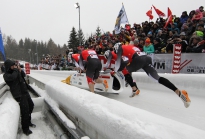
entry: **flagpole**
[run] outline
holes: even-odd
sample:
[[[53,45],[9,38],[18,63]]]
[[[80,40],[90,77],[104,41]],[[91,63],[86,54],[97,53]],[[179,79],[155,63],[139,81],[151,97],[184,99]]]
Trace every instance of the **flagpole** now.
[[[123,2],[122,5],[123,5],[126,16],[127,17],[127,15],[125,9]],[[129,25],[129,20],[128,23]],[[128,19],[129,18],[127,18],[127,19]]]

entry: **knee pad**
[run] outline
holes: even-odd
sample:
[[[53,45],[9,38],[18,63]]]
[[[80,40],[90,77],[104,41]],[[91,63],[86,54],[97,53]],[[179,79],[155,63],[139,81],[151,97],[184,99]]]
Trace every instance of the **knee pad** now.
[[[87,76],[86,76],[88,84],[90,83],[95,84],[95,83],[92,78],[91,78]]]

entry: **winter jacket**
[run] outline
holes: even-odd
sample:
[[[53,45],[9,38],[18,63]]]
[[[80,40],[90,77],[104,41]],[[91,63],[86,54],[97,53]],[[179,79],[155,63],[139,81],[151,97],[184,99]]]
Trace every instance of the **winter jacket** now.
[[[180,22],[183,24],[186,22],[189,17],[190,16],[183,16],[185,17],[181,16],[180,18]]]
[[[148,47],[146,46],[143,47],[143,51],[147,53],[147,54],[154,53],[155,52],[154,47],[151,43]]]
[[[13,70],[9,68],[15,64],[14,62],[10,60],[6,60],[4,64],[5,66],[5,75],[4,73],[3,77],[6,83],[10,88],[11,93],[14,98],[18,98],[22,96],[23,95],[29,94],[28,93],[28,89],[26,83],[21,74],[19,70],[15,68]]]

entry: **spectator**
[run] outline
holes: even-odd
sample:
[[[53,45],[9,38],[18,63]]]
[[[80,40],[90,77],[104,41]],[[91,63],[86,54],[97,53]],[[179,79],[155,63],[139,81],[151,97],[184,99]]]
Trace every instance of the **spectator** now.
[[[18,102],[20,106],[21,116],[21,123],[23,131],[24,134],[28,135],[32,133],[32,132],[29,128],[29,126],[35,127],[35,125],[31,123],[31,114],[33,110],[34,105],[28,92],[27,84],[22,76],[23,75],[20,67],[15,65],[15,63],[8,59],[7,59],[4,64],[5,66],[5,72],[4,76],[3,76],[6,83],[10,88],[11,93],[14,99]]]
[[[167,29],[171,31],[175,33],[173,34],[179,34],[180,31],[178,27],[177,28],[177,23],[174,23],[170,26],[172,27]]]
[[[69,49],[66,50],[66,55],[70,54],[69,53]]]
[[[188,45],[189,40],[188,39],[185,33],[186,32],[181,32],[180,35],[180,39],[185,42],[186,45]]]
[[[186,23],[186,22],[189,17],[186,11],[184,11],[181,16],[180,19],[180,23],[182,24]]]
[[[204,44],[199,43],[201,40],[201,38],[197,36],[194,36],[190,39],[192,39],[192,42],[190,46],[188,48],[187,46],[186,52],[188,53],[192,52],[190,53],[201,53],[204,48]]]
[[[192,10],[189,14],[189,18],[192,19],[195,14],[195,10]]]
[[[140,49],[141,52],[143,48],[143,47],[139,45],[139,41],[140,40],[136,39],[134,41],[134,46]]]
[[[170,39],[166,47],[166,52],[169,53],[173,53],[173,44],[181,44],[182,48],[182,50],[180,51],[185,52],[187,47],[187,43],[179,38],[179,37],[180,36],[175,34],[172,39]]]
[[[148,38],[145,40],[145,44],[143,48],[143,51],[147,53],[147,54],[154,53],[155,49],[154,51],[154,47],[151,43],[150,39]]]
[[[144,39],[140,39],[139,41],[139,45],[138,45],[142,50],[143,52],[143,47],[145,44],[145,40]]]
[[[151,31],[149,31],[147,35],[147,36],[150,40],[150,42],[153,42],[153,32]]]
[[[169,33],[168,38],[172,38],[174,34],[172,31],[169,31]]]
[[[203,39],[204,35],[203,31],[204,33],[204,24],[199,24],[197,28],[197,31],[196,31],[192,34],[198,36],[202,39]]]
[[[161,53],[161,51],[162,47],[160,38],[155,38],[153,41],[155,52],[156,53]]]
[[[202,11],[201,13],[199,9],[198,8],[195,12],[195,13],[192,18],[193,23],[194,22],[198,22],[203,16]]]
[[[203,11],[204,7],[202,6],[199,7],[200,12],[204,12],[204,9]]]

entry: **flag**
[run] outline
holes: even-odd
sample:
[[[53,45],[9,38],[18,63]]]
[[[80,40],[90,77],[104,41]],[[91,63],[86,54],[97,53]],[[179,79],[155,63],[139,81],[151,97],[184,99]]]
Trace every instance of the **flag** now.
[[[158,9],[154,6],[152,5],[159,17],[164,17],[165,15],[162,11]]]
[[[168,16],[166,17],[168,17],[164,28],[166,28],[169,23],[172,23],[172,12],[169,8],[168,6]]]
[[[122,7],[117,17],[115,25],[115,34],[119,34],[120,32],[120,25],[123,24],[129,23],[128,20],[124,6],[123,4]]]
[[[2,37],[1,28],[0,31],[0,51],[2,54],[4,61],[6,60],[4,49],[3,41]]]
[[[152,20],[153,19],[152,10],[152,6],[151,9],[148,11],[147,11],[146,15]]]

